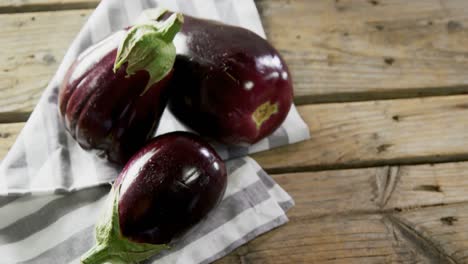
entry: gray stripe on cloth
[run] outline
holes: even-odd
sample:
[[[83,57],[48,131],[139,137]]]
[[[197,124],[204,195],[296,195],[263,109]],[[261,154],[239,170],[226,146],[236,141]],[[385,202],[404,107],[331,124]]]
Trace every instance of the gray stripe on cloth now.
[[[239,20],[238,13],[233,11],[235,10],[235,9],[232,1],[218,0],[214,2],[219,15],[220,20],[233,25],[240,25]]]
[[[129,21],[129,19],[127,14],[125,10],[124,3],[123,1],[115,1],[117,2],[113,2],[109,9],[109,13],[108,14],[112,33],[122,29],[128,25]]]
[[[269,148],[274,148],[279,146],[286,145],[289,143],[289,138],[286,129],[283,127],[279,127],[274,133],[268,137],[269,144]]]
[[[275,186],[276,183],[273,180],[265,171],[261,169],[262,170],[257,171],[257,174],[265,186],[269,189],[270,189]]]
[[[152,258],[142,263],[150,264],[167,255],[179,250],[183,250],[184,247],[209,233],[210,232],[228,222],[244,211],[257,205],[271,198],[261,181],[257,181],[244,189],[226,198],[213,210],[209,213],[201,224],[195,226],[177,241],[174,244],[170,251],[164,251]]]
[[[0,229],[0,244],[5,244],[17,242],[49,226],[63,216],[88,204],[97,200],[105,195],[109,192],[109,186],[104,187],[97,187],[75,192],[54,200],[47,204],[37,211],[18,220],[10,225]]]
[[[280,202],[279,205],[285,213],[291,208],[294,206],[294,202],[292,200],[288,200],[290,201]]]
[[[141,0],[142,8],[145,9],[152,8],[156,6],[156,3],[152,2],[154,1],[148,0]]]
[[[16,141],[15,145],[13,145],[17,147],[16,151],[20,154],[15,155],[15,160],[10,163],[8,170],[18,170],[14,175],[9,175],[9,177],[5,177],[6,184],[8,190],[21,189],[29,189],[30,183],[29,175],[28,170],[28,165],[27,161],[25,144],[24,139],[21,138]]]
[[[20,198],[30,196],[31,193],[22,193],[20,194],[8,194],[8,196],[4,196],[0,197],[0,208],[1,208],[15,201]]]
[[[28,260],[17,263],[20,264],[36,264],[40,263],[47,264],[60,264],[69,263],[83,254],[93,245],[94,241],[94,225],[86,228],[80,231],[56,246],[51,248],[37,256]]]
[[[227,174],[230,175],[235,171],[240,168],[247,163],[246,162],[244,159],[235,159],[233,160],[228,161],[224,164],[226,165]]]
[[[193,1],[181,0],[175,0],[178,7],[179,11],[185,14],[193,16],[197,16],[197,10],[194,4],[193,5]]]
[[[57,177],[57,185],[65,188],[69,188],[74,183],[73,174],[71,168],[71,162],[70,153],[68,147],[68,135],[66,131],[61,118],[57,118],[57,139],[59,151],[60,161],[59,160],[60,165],[56,168],[60,171],[56,172],[59,177]]]
[[[263,225],[258,227],[252,231],[248,233],[239,239],[232,243],[224,249],[211,257],[201,262],[200,264],[207,264],[213,262],[221,257],[225,256],[231,252],[235,249],[242,245],[258,236],[271,230],[287,222],[288,222],[288,218],[284,214]]]
[[[77,51],[77,55],[81,53],[92,45],[92,38],[91,33],[89,29],[89,26],[86,26],[81,36],[79,36],[80,41],[79,42]]]
[[[58,98],[59,88],[58,86],[54,86],[51,90],[51,92],[48,98],[48,102],[55,105],[58,103]]]
[[[249,148],[247,147],[234,146],[230,146],[227,148],[228,154],[228,158],[230,159],[245,156],[249,153]]]

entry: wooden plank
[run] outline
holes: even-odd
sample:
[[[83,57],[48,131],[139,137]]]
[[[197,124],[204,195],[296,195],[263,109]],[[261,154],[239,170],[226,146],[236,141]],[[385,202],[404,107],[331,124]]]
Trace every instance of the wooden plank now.
[[[307,141],[274,149],[252,155],[267,171],[276,173],[296,171],[330,169],[399,164],[408,164],[464,160],[468,160],[468,135],[466,131],[468,120],[464,117],[468,116],[467,95],[433,97],[418,99],[408,99],[330,104],[305,105],[298,108],[300,113],[309,126],[312,138]],[[3,127],[9,128],[9,124],[1,124],[0,133]],[[14,143],[10,141],[5,145]]]
[[[306,102],[345,101],[409,97],[420,95],[468,92],[468,79],[465,73],[468,63],[466,55],[468,48],[464,44],[468,39],[468,35],[465,27],[468,23],[468,2],[463,0],[444,1],[434,0],[417,1],[389,0],[366,1],[358,0],[334,0],[320,1],[298,0],[282,0],[272,1],[262,0],[256,2],[262,15],[262,20],[269,39],[284,55],[291,68],[295,83],[296,101],[302,103]]]
[[[237,249],[226,257],[214,263],[224,264],[265,263],[285,264],[294,263],[392,263],[430,263],[432,256],[427,256],[416,250],[397,233],[398,231],[393,232],[384,221],[381,215],[346,215],[342,216],[332,216],[314,220],[300,221],[291,220],[288,224],[262,236]]]
[[[468,255],[468,204],[429,208],[406,213],[388,214],[335,215],[317,219],[308,219],[304,221],[291,220],[288,224],[262,236],[237,249],[231,254],[216,262],[228,264],[239,263],[467,263]]]
[[[71,11],[27,13],[8,15],[0,15],[0,24],[2,29],[0,40],[0,46],[4,52],[0,52],[0,113],[13,112],[30,112],[38,100],[43,90],[58,67],[67,47],[71,42],[90,13],[90,10],[75,10]]]
[[[257,2],[267,34],[272,44],[278,48],[290,65],[295,82],[296,101],[300,103],[332,101],[347,101],[407,97],[419,95],[436,95],[468,92],[468,79],[465,74],[468,64],[466,43],[468,39],[464,25],[468,23],[468,2],[461,0],[448,1],[443,4],[436,0],[418,1],[394,0],[378,0],[376,5],[370,1],[352,0],[332,1],[284,0],[266,1],[262,0]],[[0,15],[2,29],[0,46],[8,48],[0,60],[1,87],[0,100],[0,112],[31,111],[45,85],[49,80],[66,49],[91,10],[66,11]],[[53,60],[40,61],[45,57]],[[21,69],[14,68],[21,65]]]
[[[468,204],[455,204],[445,206],[425,208],[426,209],[401,213],[387,218],[402,231],[407,239],[413,241],[414,245],[419,246],[424,250],[431,248],[434,253],[442,257],[447,261],[443,263],[468,263]]]
[[[100,0],[0,0],[0,13],[30,12],[59,10],[76,9],[92,8],[96,7]]]
[[[466,195],[468,188],[468,162],[443,164],[359,169],[273,175],[275,180],[295,198],[296,205],[288,214],[290,222],[284,226],[260,237],[239,248],[216,263],[452,263],[466,263],[468,243],[468,199]]]
[[[445,163],[429,165],[388,166],[356,169],[280,174],[273,174],[273,178],[283,188],[292,195],[296,202],[296,209],[288,213],[291,219],[313,219],[336,214],[380,213],[388,213],[412,210],[425,207],[468,202],[468,162],[461,162],[457,163]]]
[[[357,167],[390,164],[433,162],[460,160],[468,160],[468,135],[465,130],[468,126],[467,112],[468,95],[455,96],[435,97],[350,103],[343,103],[308,105],[299,107],[299,111],[310,128],[312,138],[308,141],[291,145],[252,155],[267,170],[277,172],[295,170],[314,170],[330,168]]]

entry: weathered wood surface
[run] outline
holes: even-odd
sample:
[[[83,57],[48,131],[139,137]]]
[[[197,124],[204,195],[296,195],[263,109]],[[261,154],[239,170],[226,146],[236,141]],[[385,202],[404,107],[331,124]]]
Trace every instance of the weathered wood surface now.
[[[99,2],[99,0],[42,0],[0,0],[0,13],[30,12],[41,11],[60,10],[77,9],[88,8],[92,8],[96,7]]]
[[[269,151],[252,155],[268,172],[298,171],[369,166],[410,163],[438,162],[468,159],[468,118],[468,95],[374,101],[328,104],[305,105],[298,108],[301,115],[309,126],[312,137],[307,141],[274,149]],[[0,124],[0,133],[4,128],[9,130],[10,136],[6,138],[0,138],[1,145],[6,147],[0,149],[1,158],[22,126],[15,124],[13,130],[10,124]]]
[[[467,109],[468,95],[437,97],[347,103],[307,105],[299,108],[301,114],[309,126],[312,138],[305,142],[294,145],[290,145],[254,155],[255,159],[264,167],[270,171],[301,170],[364,166],[373,166],[383,164],[413,163],[430,162],[464,159],[468,158],[468,135],[465,130],[468,128]]]
[[[34,106],[59,64],[66,51],[66,47],[72,42],[91,10],[73,10],[71,11],[27,13],[13,14],[0,14],[0,25],[2,29],[0,35],[0,46],[2,50],[0,54],[0,113],[11,112],[30,112]],[[4,119],[9,118],[4,114]]]
[[[402,166],[274,175],[275,180],[295,198],[297,205],[289,212],[290,221],[287,225],[265,235],[238,249],[217,263],[467,263],[468,244],[466,240],[468,223],[468,196],[462,194],[468,192],[468,162],[432,165]]]
[[[468,263],[468,119],[468,95],[460,95],[468,92],[468,41],[468,2],[464,0],[326,0],[320,1],[298,0],[256,0],[269,39],[282,53],[290,66],[295,82],[296,102],[300,103],[299,111],[310,127],[312,140],[254,155],[261,165],[271,173],[277,182],[295,198],[296,206],[288,213],[290,223],[264,235],[239,248],[217,263]],[[4,157],[58,65],[68,46],[99,0],[0,0],[0,124],[0,160]],[[335,102],[324,104],[311,104],[319,102]]]
[[[256,1],[269,39],[281,51],[291,68],[295,82],[296,101],[300,103],[346,101],[408,97],[419,95],[436,95],[468,92],[467,66],[468,35],[464,25],[468,23],[468,2],[461,0],[442,1],[434,0],[415,1],[397,0],[366,1],[362,0],[331,0],[319,1],[297,0]],[[40,13],[0,14],[0,45],[9,51],[0,53],[0,112],[30,112],[37,101],[40,94],[56,69],[66,49],[92,9],[45,12],[49,9],[54,10],[62,8],[83,8],[85,4],[95,5],[97,1],[76,0],[56,1],[39,0],[21,1],[7,0],[0,3],[0,10],[12,5],[22,10],[41,5]]]

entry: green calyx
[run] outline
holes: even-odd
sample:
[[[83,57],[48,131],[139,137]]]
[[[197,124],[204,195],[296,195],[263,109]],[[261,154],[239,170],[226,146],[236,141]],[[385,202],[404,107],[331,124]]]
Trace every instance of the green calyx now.
[[[96,245],[82,256],[81,261],[84,264],[102,264],[106,263],[115,264],[124,264],[137,263],[150,257],[169,247],[164,244],[158,245],[133,242],[123,237],[120,232],[118,213],[118,203],[119,191],[112,188],[109,198],[107,202],[107,207],[104,213],[96,225]]]
[[[114,65],[114,73],[125,63],[128,63],[126,70],[127,75],[131,75],[140,70],[146,70],[150,77],[147,85],[142,94],[146,92],[152,85],[165,77],[171,70],[175,61],[176,53],[176,49],[173,43],[174,36],[181,30],[183,22],[183,15],[179,13],[174,13],[167,19],[161,22],[157,21],[167,10],[160,9],[153,15],[152,20],[142,24],[137,24],[129,30],[121,43],[120,43]]]

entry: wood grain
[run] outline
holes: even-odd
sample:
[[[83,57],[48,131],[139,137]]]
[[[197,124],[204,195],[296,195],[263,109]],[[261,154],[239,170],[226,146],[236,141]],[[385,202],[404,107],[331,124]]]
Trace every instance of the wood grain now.
[[[73,10],[75,11],[45,12],[0,15],[0,24],[2,28],[0,40],[0,46],[2,50],[0,54],[0,111],[4,117],[6,112],[30,112],[38,100],[43,90],[47,85],[65,53],[65,49],[72,41],[89,14],[90,10]]]
[[[43,11],[51,11],[75,9],[93,8],[96,7],[100,0],[0,0],[0,13],[32,12]]]
[[[468,204],[456,204],[439,207],[433,207],[415,211],[406,212],[395,216],[392,221],[404,228],[416,245],[423,243],[432,247],[435,251],[440,253],[439,255],[446,259],[448,263],[468,263]]]
[[[468,202],[468,162],[460,162],[456,163],[445,163],[430,165],[387,166],[367,168],[313,172],[278,174],[273,174],[273,177],[278,184],[292,195],[296,202],[296,208],[288,214],[291,219],[314,219],[332,215],[385,213],[404,212],[434,206]]]
[[[10,123],[6,124],[0,124],[0,161],[2,160],[9,150],[14,143],[18,135],[23,127],[24,127],[24,123]]]
[[[309,126],[312,138],[308,141],[252,155],[265,168],[271,172],[278,172],[292,170],[315,170],[331,168],[355,167],[409,163],[438,162],[452,160],[468,160],[468,135],[465,131],[468,127],[468,121],[466,117],[468,113],[468,96],[464,95],[453,96],[361,102],[308,105],[298,107],[301,115]]]
[[[252,155],[267,171],[277,173],[295,171],[346,168],[371,166],[468,160],[468,135],[466,131],[468,127],[468,114],[468,95],[437,97],[331,104],[304,105],[298,108],[300,113],[308,125],[312,136],[310,140],[296,144],[281,147]],[[0,133],[4,127],[9,129],[9,124],[0,124]],[[6,139],[5,145],[12,145],[11,139]]]
[[[292,263],[390,263],[430,263],[431,257],[420,253],[399,235],[397,231],[392,231],[385,222],[383,215],[346,215],[344,216],[331,216],[319,219],[304,221],[298,221],[292,220],[286,225],[257,238],[246,245],[239,248],[229,255],[216,263],[234,264],[263,263],[287,264]]]
[[[467,47],[468,35],[464,25],[468,25],[468,2],[462,0],[442,1],[433,0],[419,1],[394,0],[366,1],[359,0],[323,1],[292,0],[256,1],[269,39],[281,52],[290,66],[295,82],[296,103],[349,101],[463,93],[468,92],[468,81],[465,70],[468,65]],[[0,112],[31,111],[44,87],[51,77],[69,44],[92,9],[0,15],[2,29],[0,46],[9,52],[0,54],[0,90]],[[61,1],[31,0],[22,6],[41,3],[53,9]],[[74,3],[86,0],[70,0],[65,3]],[[40,61],[46,56],[46,61]]]
[[[468,195],[468,162],[444,164],[341,170],[273,175],[275,180],[295,198],[296,205],[287,215],[291,218],[289,223],[248,243],[216,263],[466,263],[468,222]]]
[[[283,0],[271,1],[263,0],[256,2],[262,15],[262,21],[270,41],[281,51],[291,68],[295,82],[296,102],[311,102],[365,100],[379,98],[396,98],[435,94],[459,93],[468,91],[468,79],[465,73],[468,64],[466,43],[468,36],[465,26],[468,22],[468,2],[463,0],[444,1],[434,0],[417,1],[395,0],[378,0],[374,1],[354,0],[334,0],[320,1],[298,0]]]

